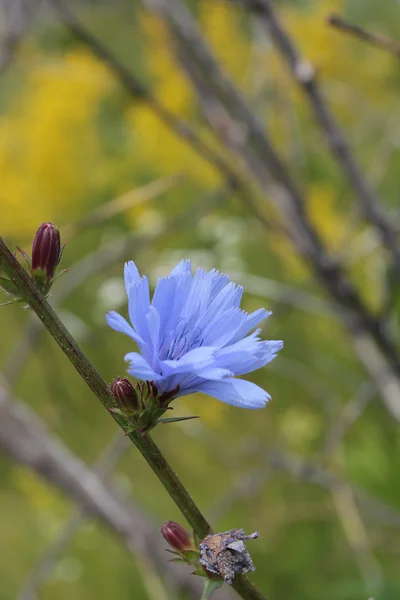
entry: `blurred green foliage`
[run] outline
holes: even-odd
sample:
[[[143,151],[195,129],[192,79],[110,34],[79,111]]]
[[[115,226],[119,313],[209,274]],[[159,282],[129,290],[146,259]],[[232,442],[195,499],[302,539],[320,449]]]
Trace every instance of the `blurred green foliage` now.
[[[154,244],[136,248],[131,256],[153,282],[181,258],[190,257],[195,265],[226,271],[246,286],[245,309],[251,311],[263,305],[275,311],[265,327],[266,337],[285,340],[285,349],[268,370],[254,374],[254,381],[265,386],[274,398],[265,411],[243,411],[200,395],[176,401],[176,414],[197,413],[202,420],[159,428],[154,436],[187,486],[219,532],[234,527],[262,531],[262,537],[250,546],[257,570],[252,578],[271,600],[365,600],[374,593],[375,600],[397,600],[400,596],[398,528],[386,525],[378,511],[358,505],[342,489],[324,487],[268,462],[274,451],[294,453],[338,475],[400,511],[399,430],[376,394],[332,454],[328,443],[334,427],[367,378],[337,317],[323,307],[326,297],[293,249],[277,232],[266,232],[236,197],[229,197],[221,206],[190,219],[173,235],[161,234],[167,221],[222,187],[218,173],[156,118],[145,102],[127,96],[112,73],[80,43],[44,8],[27,34],[9,70],[1,76],[0,155],[0,234],[28,250],[36,227],[46,219],[65,227],[104,203],[158,177],[179,173],[183,179],[160,197],[138,205],[98,227],[87,228],[67,243],[63,264],[77,270],[83,257],[133,232],[142,235],[161,232]],[[191,3],[203,32],[220,60],[273,133],[274,140],[307,192],[309,214],[329,248],[347,259],[353,280],[373,311],[383,307],[386,300],[384,255],[370,232],[360,221],[355,202],[281,61],[254,23],[227,2],[201,0]],[[303,52],[315,64],[331,104],[368,176],[392,209],[398,206],[400,156],[398,151],[400,64],[396,59],[328,28],[325,17],[337,10],[358,23],[396,37],[400,30],[399,5],[394,1],[312,0],[281,3],[281,18]],[[121,1],[78,3],[74,7],[82,19],[170,110],[191,121],[213,145],[193,92],[170,53],[167,36],[160,23],[140,6]],[[115,425],[45,334],[15,382],[14,393],[32,406],[60,438],[85,461],[93,462],[115,433]],[[68,500],[27,470],[0,457],[1,600],[14,598],[37,558],[62,525],[71,507]],[[40,594],[40,600],[144,599],[149,597],[141,572],[120,541],[97,523],[89,522],[80,530]],[[107,380],[124,373],[124,355],[132,343],[106,328],[103,315],[111,308],[125,309],[121,263],[94,273],[64,301],[60,315]],[[135,502],[147,510],[158,523],[181,516],[133,447],[118,466],[116,478]],[[5,363],[30,316],[18,306],[1,309],[0,360]]]

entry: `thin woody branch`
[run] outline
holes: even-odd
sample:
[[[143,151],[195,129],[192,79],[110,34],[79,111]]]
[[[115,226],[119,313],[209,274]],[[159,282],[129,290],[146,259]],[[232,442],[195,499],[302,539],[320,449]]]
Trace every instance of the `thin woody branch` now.
[[[213,167],[221,176],[225,185],[232,193],[240,195],[243,202],[248,205],[260,221],[266,226],[270,226],[273,221],[270,217],[268,219],[260,208],[249,183],[224,157],[203,140],[201,136],[188,122],[171,111],[140,81],[138,77],[125,67],[101,41],[85,27],[83,23],[73,14],[66,2],[62,0],[47,0],[62,22],[71,32],[74,36],[84,44],[107,66],[129,95],[146,104],[153,113],[179,138],[188,144],[199,156]],[[274,227],[279,227],[278,223],[273,223]]]
[[[383,50],[393,55],[400,60],[400,44],[388,38],[374,32],[369,31],[359,26],[349,22],[339,15],[333,14],[328,17],[327,21],[331,26],[360,40],[366,42],[375,47]]]
[[[141,553],[149,558],[167,577],[171,572],[171,567],[160,540],[159,529],[140,511],[132,503],[128,503],[122,494],[109,482],[105,483],[100,473],[96,473],[77,457],[59,440],[50,434],[41,419],[24,403],[11,397],[8,387],[0,379],[0,448],[19,463],[30,468],[47,482],[61,490],[88,515],[96,516],[125,541],[128,548],[133,554]],[[174,571],[170,581],[178,584],[194,595],[202,588],[190,574],[187,578],[183,572]]]
[[[246,163],[248,169],[256,179],[266,198],[271,198],[283,217],[290,238],[300,254],[310,266],[316,277],[335,300],[345,325],[351,334],[356,351],[365,367],[377,383],[387,408],[396,419],[400,421],[400,404],[391,392],[400,388],[400,357],[396,346],[383,321],[370,312],[338,260],[329,253],[307,215],[305,199],[284,162],[276,150],[268,134],[216,60],[200,33],[193,18],[185,4],[177,0],[143,0],[144,4],[162,17],[170,33],[175,50],[205,109],[205,116],[209,118],[211,127],[225,146],[235,151]],[[215,123],[210,117],[210,103],[214,107],[224,110],[231,122],[229,126],[215,129]],[[232,144],[232,129],[237,133]]]
[[[362,172],[354,156],[344,133],[337,122],[320,87],[315,70],[311,64],[301,56],[290,36],[286,31],[280,21],[272,0],[239,0],[239,2],[258,15],[266,27],[274,42],[277,49],[289,67],[295,81],[303,91],[331,151],[348,182],[358,199],[364,216],[379,234],[382,242],[389,252],[391,256],[396,269],[397,277],[400,281],[400,250],[396,228],[393,224],[378,195],[371,187]],[[331,17],[330,23],[337,26],[343,22],[337,17]]]

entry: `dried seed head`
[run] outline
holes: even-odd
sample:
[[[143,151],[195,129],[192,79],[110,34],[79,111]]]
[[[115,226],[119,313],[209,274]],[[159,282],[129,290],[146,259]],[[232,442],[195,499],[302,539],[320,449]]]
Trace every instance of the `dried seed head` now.
[[[245,573],[256,570],[245,545],[244,541],[257,538],[260,534],[257,532],[247,536],[242,529],[235,529],[225,532],[207,536],[200,544],[200,562],[208,571],[222,576],[228,584],[232,583],[235,573]]]

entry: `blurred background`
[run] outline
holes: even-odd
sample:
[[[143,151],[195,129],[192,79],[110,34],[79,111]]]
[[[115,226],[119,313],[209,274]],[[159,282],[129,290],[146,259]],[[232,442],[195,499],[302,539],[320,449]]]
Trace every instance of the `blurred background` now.
[[[248,546],[257,568],[251,578],[270,600],[395,600],[400,598],[400,353],[398,342],[400,244],[396,249],[399,215],[400,129],[399,112],[400,64],[394,43],[400,39],[400,4],[394,0],[289,0],[276,3],[276,14],[268,14],[268,2],[216,0],[101,0],[1,0],[0,63],[0,233],[10,245],[29,251],[36,228],[45,220],[57,223],[66,246],[62,265],[71,269],[53,286],[51,300],[66,325],[107,381],[125,374],[124,354],[133,348],[130,340],[108,329],[103,316],[112,309],[127,313],[122,264],[132,258],[153,284],[184,257],[196,266],[221,269],[245,287],[243,307],[249,312],[263,306],[274,311],[263,330],[264,338],[284,340],[285,348],[271,365],[250,377],[273,395],[265,411],[241,410],[200,394],[175,401],[177,414],[199,414],[200,420],[159,427],[153,435],[217,532],[239,527],[262,535]],[[158,527],[167,520],[185,521],[137,451],[129,444],[34,317],[17,305],[0,309],[0,367],[0,599],[157,600],[200,597],[187,566],[169,567]],[[395,42],[380,48],[326,22],[332,14]],[[226,585],[215,597],[234,598]]]

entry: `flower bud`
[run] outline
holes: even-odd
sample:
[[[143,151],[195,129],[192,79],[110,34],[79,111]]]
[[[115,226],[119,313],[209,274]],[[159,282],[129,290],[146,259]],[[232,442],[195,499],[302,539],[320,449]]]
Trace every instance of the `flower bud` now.
[[[32,271],[39,270],[46,272],[47,281],[53,278],[56,268],[61,258],[60,234],[56,226],[51,223],[42,223],[37,231],[33,242],[32,251]]]
[[[181,552],[187,551],[193,549],[193,544],[190,535],[182,526],[177,523],[173,521],[169,521],[164,524],[161,529],[161,533],[170,546],[175,549]]]
[[[138,411],[140,407],[139,399],[137,393],[134,388],[132,384],[126,379],[122,379],[118,377],[111,385],[111,391],[121,411]]]

